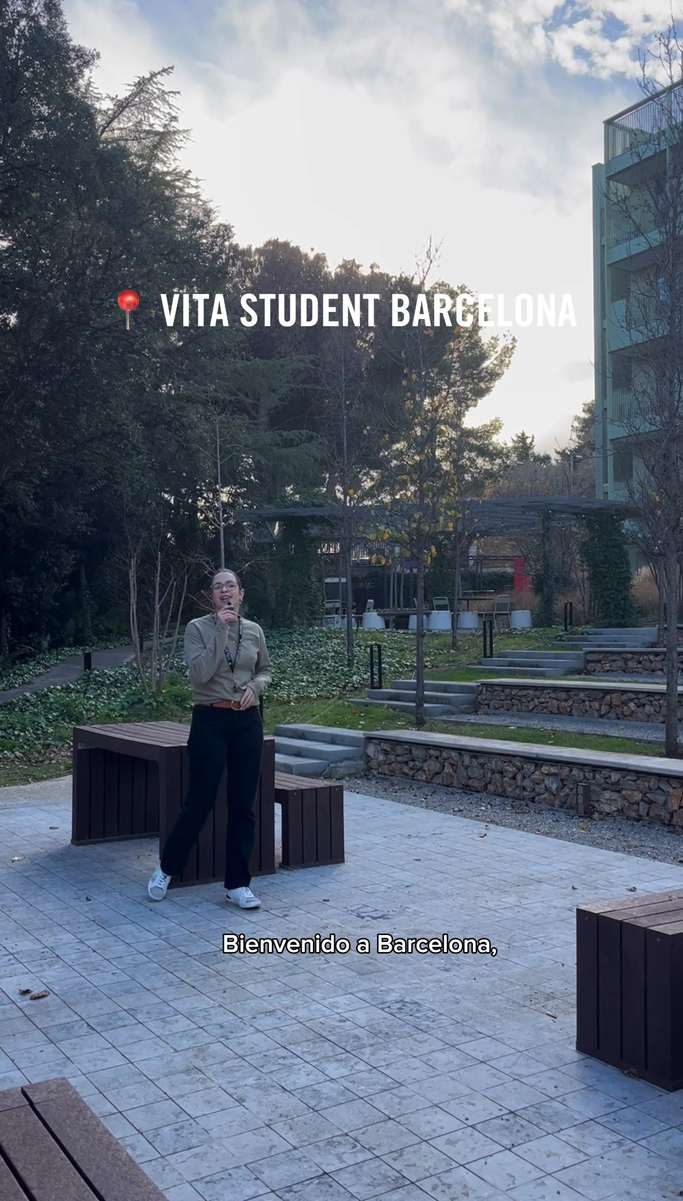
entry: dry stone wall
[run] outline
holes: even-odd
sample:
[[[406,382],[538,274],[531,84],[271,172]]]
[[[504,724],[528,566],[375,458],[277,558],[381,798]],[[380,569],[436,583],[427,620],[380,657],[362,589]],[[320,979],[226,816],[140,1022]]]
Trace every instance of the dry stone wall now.
[[[585,664],[584,669],[586,673],[599,675],[611,672],[623,674],[645,674],[663,678],[665,651],[660,648],[638,648],[636,649],[598,649],[585,651]],[[679,652],[679,672],[683,672],[683,652]]]
[[[486,750],[486,740],[478,739],[476,748],[462,745],[466,740],[459,738],[439,746],[437,736],[428,744],[379,737],[366,737],[366,759],[370,774],[411,779],[476,792],[518,799],[577,812],[579,807],[579,785],[589,785],[590,813],[601,816],[616,815],[669,827],[678,833],[683,833],[683,767],[664,774],[648,769],[647,760],[640,767],[635,756],[624,756],[621,764],[602,761],[597,752],[585,754],[590,761],[581,762],[567,753],[544,754],[545,749],[518,755],[515,747],[502,751],[500,743]],[[609,756],[613,761],[623,757]]]
[[[529,684],[525,682],[504,683],[499,681],[480,682],[477,700],[477,711],[481,713],[511,712],[568,716],[582,718],[663,723],[665,715],[665,696],[663,686],[646,686],[639,689],[636,685],[625,686],[607,685],[597,688],[595,684],[582,687],[578,682],[566,685],[554,684]],[[683,717],[683,706],[679,700],[679,717]]]

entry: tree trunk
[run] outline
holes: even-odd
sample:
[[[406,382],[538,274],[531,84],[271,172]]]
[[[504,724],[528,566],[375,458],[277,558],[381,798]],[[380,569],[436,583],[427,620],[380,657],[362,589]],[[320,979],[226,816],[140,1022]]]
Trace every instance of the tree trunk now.
[[[425,685],[424,680],[424,586],[425,580],[424,549],[421,543],[418,548],[416,583],[416,689],[415,724],[418,729],[425,725],[424,698]]]
[[[348,528],[344,531],[343,552],[343,574],[346,580],[345,592],[346,596],[346,652],[348,669],[352,671],[354,664],[354,644],[353,611],[352,562],[352,544],[350,532]],[[341,582],[340,584],[340,597],[341,595]]]
[[[457,649],[458,643],[458,621],[459,605],[460,583],[460,541],[459,520],[456,519],[456,524],[454,548],[454,556],[455,560],[454,573],[454,599],[452,621],[452,637],[451,641],[452,649]]]
[[[664,572],[660,561],[657,566],[656,571],[653,563],[653,572],[658,592],[658,616],[657,645],[664,645],[666,624],[666,608],[665,589]]]
[[[666,683],[665,734],[665,756],[671,758],[679,758],[678,733],[678,655],[677,610],[678,578],[679,572],[678,561],[675,546],[667,547],[664,578],[667,616],[665,645]]]
[[[149,694],[149,686],[142,662],[138,616],[138,566],[137,555],[132,553],[129,560],[129,618],[132,642],[134,651],[135,662],[142,689],[145,694]]]
[[[219,422],[216,418],[216,462],[217,484],[218,512],[220,565],[221,570],[225,570],[225,548],[224,519],[222,493],[221,455]]]

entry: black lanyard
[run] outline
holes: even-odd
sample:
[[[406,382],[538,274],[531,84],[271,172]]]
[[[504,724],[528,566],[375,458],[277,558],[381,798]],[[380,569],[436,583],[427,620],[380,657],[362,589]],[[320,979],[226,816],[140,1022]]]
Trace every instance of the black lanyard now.
[[[241,618],[238,618],[238,632],[236,652],[234,663],[232,660],[227,645],[224,649],[225,656],[230,666],[231,672],[235,671],[239,659],[242,637],[243,627]]]

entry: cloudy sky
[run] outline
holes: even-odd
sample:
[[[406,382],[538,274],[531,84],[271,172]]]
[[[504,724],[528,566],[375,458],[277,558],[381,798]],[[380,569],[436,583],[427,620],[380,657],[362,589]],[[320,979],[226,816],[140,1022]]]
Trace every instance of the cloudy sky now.
[[[95,79],[102,92],[121,94],[136,76],[173,63],[182,123],[193,135],[183,155],[241,244],[255,245],[273,236],[324,252],[332,265],[345,257],[392,272],[412,269],[430,237],[440,244],[439,277],[481,293],[572,294],[577,328],[517,330],[518,346],[511,369],[478,411],[477,419],[502,416],[508,436],[524,427],[545,449],[567,440],[571,417],[592,394],[592,334],[591,164],[602,160],[602,120],[639,99],[637,56],[670,20],[671,0],[419,0],[191,0],[64,0],[72,37],[102,54]]]

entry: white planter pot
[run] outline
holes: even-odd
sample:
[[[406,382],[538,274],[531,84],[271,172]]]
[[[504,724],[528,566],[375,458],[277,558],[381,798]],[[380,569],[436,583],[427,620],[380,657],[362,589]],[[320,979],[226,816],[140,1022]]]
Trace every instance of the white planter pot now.
[[[514,610],[509,614],[510,629],[528,629],[532,628],[531,610]]]
[[[408,627],[410,631],[417,631],[417,615],[410,615],[409,618],[409,627]],[[423,628],[428,630],[428,615],[424,613],[423,618]]]
[[[363,614],[362,621],[362,629],[385,629],[385,620],[383,616],[374,611],[370,611]]]
[[[477,630],[479,626],[478,616],[476,612],[463,611],[458,614],[457,628],[462,631],[470,631]]]

